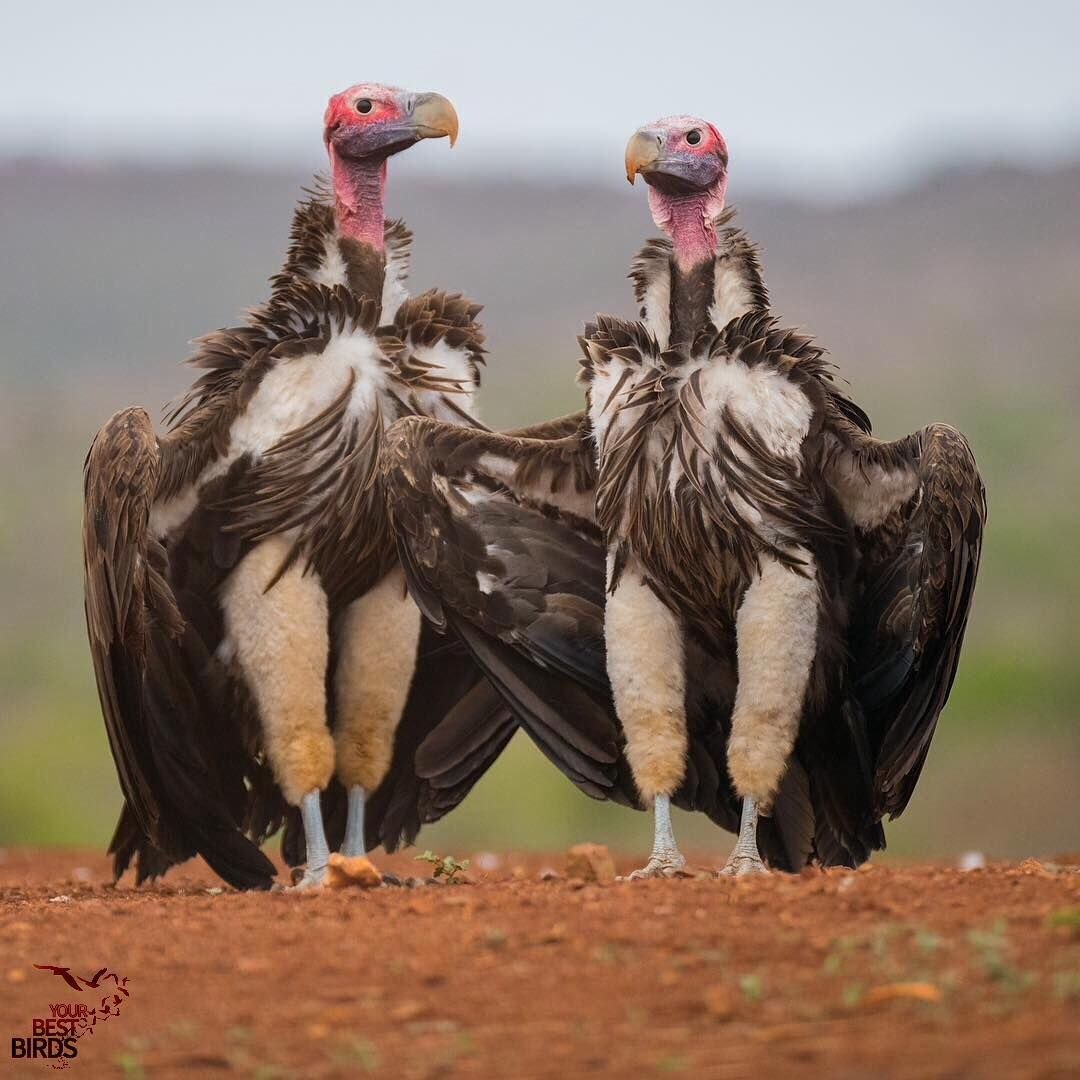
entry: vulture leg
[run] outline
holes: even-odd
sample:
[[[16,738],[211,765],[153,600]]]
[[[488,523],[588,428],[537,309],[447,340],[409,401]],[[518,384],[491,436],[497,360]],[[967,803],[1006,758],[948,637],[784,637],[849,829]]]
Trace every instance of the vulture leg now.
[[[363,856],[366,852],[366,847],[364,839],[364,816],[366,797],[366,790],[361,785],[353,785],[348,790],[348,804],[345,834],[340,853],[348,858]]]
[[[327,598],[318,578],[295,562],[282,572],[291,552],[291,543],[283,537],[273,537],[256,546],[233,572],[223,592],[226,636],[255,699],[266,753],[285,801],[301,808],[308,848],[307,866],[301,886],[321,885],[327,871],[327,844],[323,828],[320,794],[329,784],[334,768],[334,742],[327,726],[326,677],[329,647]]]
[[[685,868],[686,860],[678,849],[673,833],[670,816],[670,798],[666,795],[656,795],[654,802],[654,843],[651,855],[645,867],[634,871],[629,876],[629,880],[637,880],[654,877],[673,877]]]
[[[738,796],[752,800],[766,815],[770,810],[793,749],[800,725],[817,639],[819,589],[814,558],[805,550],[795,549],[804,562],[798,573],[773,558],[762,555],[760,572],[747,589],[736,617],[738,680],[728,747],[728,769]]]
[[[670,795],[677,790],[685,775],[688,737],[685,704],[684,644],[679,622],[648,584],[637,565],[626,567],[616,588],[608,596],[605,614],[605,633],[608,668],[617,711],[627,737],[627,755],[640,795],[654,803],[655,837],[652,854],[646,866],[630,875],[630,880],[673,875],[686,865],[676,846],[670,824]]]
[[[747,796],[743,801],[740,830],[735,846],[720,874],[730,876],[741,876],[769,872],[758,851],[757,839],[758,809],[755,800]]]
[[[407,592],[403,573],[399,567],[386,575],[380,582],[348,607],[337,631],[340,642],[334,682],[336,713],[335,732],[336,774],[348,792],[348,814],[341,854],[349,858],[365,855],[364,812],[367,795],[377,789],[389,771],[397,726],[404,711],[415,669],[421,626],[421,614]]]
[[[325,833],[321,803],[321,791],[313,790],[303,797],[300,804],[301,815],[304,828],[307,858],[304,874],[294,888],[303,889],[323,885],[326,876],[329,854],[328,844]]]

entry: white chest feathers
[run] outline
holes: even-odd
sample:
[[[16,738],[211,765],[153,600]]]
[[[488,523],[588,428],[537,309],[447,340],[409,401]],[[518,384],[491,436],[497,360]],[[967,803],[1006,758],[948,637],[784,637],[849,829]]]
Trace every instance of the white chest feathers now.
[[[349,391],[343,418],[346,424],[354,422],[366,427],[376,408],[378,397],[385,390],[389,377],[384,359],[375,339],[366,331],[355,329],[336,333],[322,349],[281,360],[264,375],[245,407],[231,424],[227,451],[210,462],[191,486],[168,500],[155,505],[150,524],[159,537],[180,527],[195,507],[199,487],[224,474],[234,462],[246,454],[257,460],[287,436],[308,425]]]
[[[695,398],[691,399],[699,414],[703,433],[716,438],[724,437],[724,413],[728,414],[742,427],[756,436],[771,455],[788,459],[798,458],[813,416],[813,406],[804,391],[795,383],[767,365],[750,366],[737,359],[724,358],[695,362],[688,367],[682,379],[684,385],[700,369],[699,387],[704,404],[703,411]]]

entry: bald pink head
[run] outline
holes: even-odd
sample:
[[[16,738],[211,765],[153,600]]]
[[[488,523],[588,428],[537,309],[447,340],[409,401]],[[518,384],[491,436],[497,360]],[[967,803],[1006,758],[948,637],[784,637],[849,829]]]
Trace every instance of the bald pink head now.
[[[324,117],[324,137],[330,161],[338,227],[342,234],[381,250],[383,246],[384,216],[383,208],[388,158],[428,138],[449,137],[452,146],[458,132],[457,116],[450,101],[438,94],[413,92],[373,83],[361,83],[333,96],[329,101]]]
[[[694,116],[668,117],[640,128],[630,139],[626,152],[627,179],[632,183],[641,174],[649,188],[649,205],[655,223],[671,236],[677,263],[686,270],[716,255],[717,241],[713,221],[724,209],[728,174],[728,150],[723,136],[713,124]]]

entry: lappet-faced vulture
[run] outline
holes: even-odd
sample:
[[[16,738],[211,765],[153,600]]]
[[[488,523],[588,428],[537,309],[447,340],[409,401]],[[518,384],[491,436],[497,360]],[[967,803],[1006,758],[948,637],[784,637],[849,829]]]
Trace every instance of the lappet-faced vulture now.
[[[681,116],[641,128],[627,146],[627,175],[645,177],[654,219],[667,237],[647,243],[632,270],[642,321],[599,317],[582,338],[588,407],[576,433],[546,440],[472,432],[421,418],[403,421],[388,434],[382,463],[410,587],[430,619],[465,642],[543,751],[586,793],[655,807],[653,856],[637,877],[678,872],[684,864],[670,826],[669,803],[700,810],[740,836],[726,870],[734,874],[762,869],[759,842],[770,864],[795,870],[809,861],[853,866],[884,845],[882,817],[901,813],[911,796],[955,673],[977,572],[985,512],[984,491],[970,449],[958,431],[938,424],[893,443],[874,439],[866,415],[839,390],[821,349],[771,316],[757,252],[724,211],[729,155],[719,131],[705,121]],[[418,770],[436,778],[453,739],[433,735],[419,748]]]
[[[87,625],[102,708],[126,803],[112,846],[118,876],[134,858],[140,880],[198,852],[227,881],[240,887],[268,887],[275,871],[256,845],[298,810],[304,830],[290,846],[307,864],[304,886],[323,881],[329,856],[320,796],[330,788],[345,792],[331,837],[346,857],[365,851],[364,801],[388,773],[398,723],[411,708],[429,724],[451,707],[496,727],[506,708],[474,667],[424,643],[419,612],[407,596],[378,482],[377,466],[384,429],[403,415],[424,414],[452,424],[466,421],[484,353],[477,305],[460,296],[433,291],[410,298],[405,290],[410,237],[403,225],[383,220],[388,159],[424,139],[457,136],[457,117],[446,98],[364,83],[332,97],[323,122],[331,183],[296,210],[290,250],[268,300],[241,325],[201,338],[193,362],[204,370],[160,437],[142,408],[125,409],[107,422],[90,447],[85,466],[84,564]]]

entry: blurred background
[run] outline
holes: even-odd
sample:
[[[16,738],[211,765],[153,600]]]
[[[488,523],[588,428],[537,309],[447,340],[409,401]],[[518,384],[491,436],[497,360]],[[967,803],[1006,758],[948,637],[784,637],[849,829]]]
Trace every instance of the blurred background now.
[[[632,313],[627,263],[652,228],[642,191],[622,179],[622,147],[635,126],[665,114],[689,112],[715,120],[731,147],[730,201],[764,253],[776,310],[820,337],[883,437],[895,438],[934,420],[950,420],[970,436],[989,489],[991,516],[979,589],[958,681],[911,809],[889,832],[891,854],[948,857],[973,848],[994,856],[1046,855],[1080,847],[1080,596],[1077,408],[1080,396],[1080,8],[1070,2],[861,4],[547,3],[524,12],[492,2],[389,5],[257,3],[85,4],[15,5],[6,14],[0,130],[0,844],[106,845],[121,801],[94,690],[83,625],[79,545],[82,458],[94,432],[114,409],[135,403],[157,410],[187,387],[187,342],[261,300],[283,254],[293,203],[322,163],[321,116],[328,95],[360,79],[445,92],[462,115],[460,146],[429,143],[392,162],[388,206],[416,231],[413,286],[461,289],[484,302],[492,352],[480,411],[492,425],[522,424],[578,408],[575,333],[596,310]],[[652,836],[647,818],[590,802],[518,739],[464,807],[420,840],[433,849],[547,848],[590,838],[644,853]],[[685,847],[724,854],[731,843],[702,821],[678,823]]]

